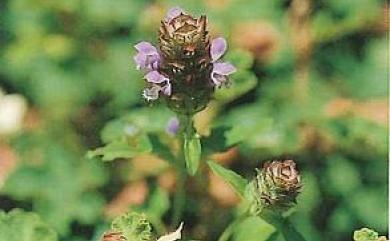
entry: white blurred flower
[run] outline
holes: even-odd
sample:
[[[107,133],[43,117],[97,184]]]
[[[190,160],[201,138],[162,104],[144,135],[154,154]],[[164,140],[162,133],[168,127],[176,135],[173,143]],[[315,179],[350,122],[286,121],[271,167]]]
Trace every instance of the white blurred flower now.
[[[179,227],[175,232],[165,235],[159,238],[157,241],[175,241],[179,239],[181,239],[181,231],[183,227],[183,222],[182,222]]]
[[[24,97],[20,95],[16,94],[11,94],[7,95],[0,89],[0,135],[9,135],[14,133],[20,130],[22,126],[22,122],[27,109],[27,103]]]

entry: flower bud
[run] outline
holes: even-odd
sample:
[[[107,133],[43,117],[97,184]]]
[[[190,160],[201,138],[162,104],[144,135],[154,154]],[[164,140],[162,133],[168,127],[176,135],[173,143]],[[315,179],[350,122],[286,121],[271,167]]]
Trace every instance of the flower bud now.
[[[205,15],[198,18],[186,14],[181,8],[177,7],[171,9],[161,24],[159,32],[159,43],[158,48],[147,42],[141,42],[135,46],[138,52],[134,58],[137,68],[146,72],[145,79],[151,86],[144,90],[143,96],[148,100],[156,100],[161,93],[165,97],[168,107],[177,113],[187,115],[192,115],[204,109],[210,100],[215,88],[228,84],[228,76],[236,71],[235,67],[229,63],[221,62],[220,59],[226,51],[227,47],[226,39],[221,38],[217,38],[211,41],[207,29],[207,20]]]
[[[301,186],[300,176],[296,168],[296,163],[290,159],[285,161],[274,161],[265,163],[262,169],[258,170],[258,174],[251,184],[251,197],[253,195],[252,208],[255,212],[259,212],[264,208],[280,211],[285,211],[296,203],[296,199],[299,193]]]

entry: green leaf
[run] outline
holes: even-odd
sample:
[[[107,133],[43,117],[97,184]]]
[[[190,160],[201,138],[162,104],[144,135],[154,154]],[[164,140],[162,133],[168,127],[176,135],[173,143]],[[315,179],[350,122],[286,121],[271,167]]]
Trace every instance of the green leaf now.
[[[152,147],[149,138],[145,135],[141,135],[138,139],[133,141],[136,143],[131,143],[131,141],[124,139],[114,141],[103,147],[98,148],[92,151],[88,151],[87,156],[88,158],[92,158],[98,156],[102,156],[102,161],[111,161],[117,158],[131,158],[140,154],[146,153],[151,151]]]
[[[173,163],[175,159],[175,157],[171,151],[169,146],[168,146],[160,140],[158,136],[153,134],[150,134],[149,137],[152,147],[153,151],[153,153],[170,163]]]
[[[198,135],[193,135],[193,136],[189,138],[185,137],[184,140],[184,153],[186,164],[187,170],[190,175],[195,175],[198,169],[200,163],[201,155],[201,144],[200,139]]]
[[[269,210],[263,210],[260,215],[263,220],[277,228],[279,232],[281,232],[286,241],[306,241],[304,237],[300,234],[290,222],[288,219],[277,213]]]
[[[231,83],[230,89],[228,88],[217,90],[215,95],[217,100],[221,101],[222,103],[226,103],[231,101],[245,94],[249,91],[256,87],[257,83],[257,78],[255,74],[250,71],[254,61],[254,57],[250,52],[238,49],[234,49],[236,50],[229,51],[225,57],[226,60],[231,63],[237,68],[237,72],[232,75],[230,79]]]
[[[228,150],[228,148],[232,146],[232,144],[227,142],[229,141],[228,140],[226,136],[232,128],[231,127],[223,126],[218,126],[220,127],[213,128],[211,131],[210,135],[207,137],[202,139],[202,144],[205,148],[205,152],[209,153],[222,152]],[[237,143],[232,143],[235,144]]]
[[[234,233],[234,240],[237,241],[268,241],[270,237],[274,236],[275,232],[276,234],[276,230],[274,227],[258,217],[250,217],[246,219],[237,227],[237,229]]]
[[[135,241],[147,241],[151,240],[152,232],[151,233],[152,228],[149,222],[146,218],[146,215],[132,212],[121,216],[116,218],[112,223],[112,230],[123,233],[124,237],[128,240]]]
[[[146,208],[148,215],[149,216],[153,216],[159,219],[161,219],[166,212],[168,211],[170,206],[169,197],[168,193],[163,189],[159,187],[156,187],[156,188],[151,195]]]
[[[227,169],[220,165],[212,161],[208,161],[207,163],[213,172],[220,177],[229,184],[234,189],[236,193],[243,197],[245,192],[246,187],[248,184],[247,180],[242,177],[238,174],[231,170]]]
[[[47,224],[43,222],[37,214],[29,212],[25,212],[21,210],[13,210],[7,213],[0,211],[0,241],[58,241],[57,235],[52,228],[50,228]]]

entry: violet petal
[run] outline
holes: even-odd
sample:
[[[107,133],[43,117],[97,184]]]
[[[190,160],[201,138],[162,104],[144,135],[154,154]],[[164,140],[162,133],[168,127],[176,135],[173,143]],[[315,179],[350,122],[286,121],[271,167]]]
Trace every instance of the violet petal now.
[[[144,78],[148,81],[146,82],[153,83],[163,83],[164,81],[168,81],[169,79],[163,75],[158,72],[159,71],[153,70],[155,71],[152,71],[146,74]]]
[[[175,117],[171,118],[168,122],[168,123],[166,127],[166,131],[168,134],[175,135],[179,132],[180,126],[179,120]]]
[[[228,79],[226,75],[221,75],[216,73],[212,73],[211,77],[214,84],[218,87],[219,87],[223,84],[225,84]]]
[[[157,50],[158,49],[151,44],[151,43],[144,41],[139,43],[134,46],[139,52],[145,54],[145,55],[149,55],[158,54]]]
[[[170,96],[171,94],[172,89],[170,81],[168,80],[165,86],[163,86],[161,90],[162,90],[165,95]]]
[[[227,82],[228,78],[227,76],[235,72],[237,70],[236,69],[232,64],[223,62],[218,62],[213,64],[213,70],[211,74],[211,78],[214,83],[217,87],[219,87],[223,84],[228,84]]]
[[[167,14],[165,18],[165,21],[169,23],[171,20],[177,17],[181,14],[184,13],[184,10],[177,6],[175,7],[174,7],[169,10],[168,10]]]
[[[136,65],[136,67],[138,70],[143,69],[146,67],[147,56],[146,55],[142,53],[138,53],[138,54],[134,56],[134,60]]]
[[[213,64],[213,72],[222,75],[229,75],[235,72],[236,72],[236,68],[231,64],[226,62],[218,62]]]
[[[226,52],[227,48],[227,43],[225,39],[221,37],[218,38],[214,39],[213,39],[211,43],[210,52],[211,57],[213,62],[221,58],[222,55]]]

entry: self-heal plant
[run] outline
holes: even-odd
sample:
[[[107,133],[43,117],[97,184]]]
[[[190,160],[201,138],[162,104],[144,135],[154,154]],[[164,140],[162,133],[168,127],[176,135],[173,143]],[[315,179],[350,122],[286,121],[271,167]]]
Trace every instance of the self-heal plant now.
[[[211,40],[207,30],[207,18],[203,15],[198,18],[193,17],[180,8],[176,7],[169,10],[165,18],[161,21],[158,48],[147,42],[140,42],[134,46],[138,53],[133,57],[137,68],[145,73],[144,78],[149,85],[143,92],[143,97],[148,101],[154,101],[161,97],[165,100],[167,106],[177,114],[180,120],[180,127],[183,134],[183,147],[187,168],[190,174],[195,174],[199,164],[201,149],[200,140],[193,126],[192,118],[194,114],[204,109],[209,102],[215,89],[229,84],[228,76],[237,70],[232,64],[220,60],[227,49],[227,41],[221,37]]]

